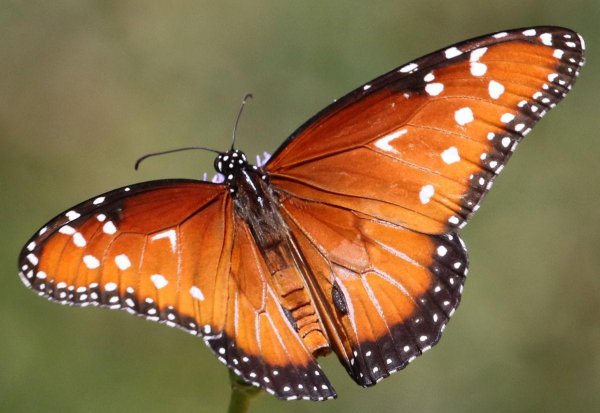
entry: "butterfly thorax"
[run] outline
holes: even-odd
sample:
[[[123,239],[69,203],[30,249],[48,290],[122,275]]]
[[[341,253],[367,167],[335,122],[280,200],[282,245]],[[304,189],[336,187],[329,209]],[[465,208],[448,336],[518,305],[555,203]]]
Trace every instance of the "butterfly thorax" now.
[[[279,243],[284,242],[288,235],[287,228],[278,210],[278,200],[267,182],[267,177],[264,171],[256,166],[248,163],[245,153],[234,149],[228,152],[219,154],[215,160],[215,169],[225,177],[225,182],[229,190],[229,195],[233,198],[236,214],[244,220],[251,230],[252,234],[261,250],[268,250]]]
[[[244,153],[238,150],[232,150],[226,153],[219,154],[215,161],[215,169],[225,177],[225,182],[229,190],[229,195],[233,199],[235,214],[244,221],[258,247],[271,276],[268,281],[280,298],[283,310],[291,324],[303,340],[309,350],[314,353],[323,353],[328,351],[328,344],[312,298],[305,280],[308,275],[303,273],[305,267],[301,263],[302,258],[298,255],[294,240],[280,211],[278,197],[269,184],[267,173],[259,167],[249,164]]]

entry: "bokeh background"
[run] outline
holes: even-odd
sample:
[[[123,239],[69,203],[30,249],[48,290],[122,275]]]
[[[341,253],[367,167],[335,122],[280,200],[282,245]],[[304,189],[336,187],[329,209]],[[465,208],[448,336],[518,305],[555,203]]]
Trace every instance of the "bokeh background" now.
[[[377,75],[421,55],[463,39],[503,29],[544,24],[562,25],[581,31],[588,43],[588,61],[572,94],[536,127],[498,180],[480,212],[462,232],[471,256],[471,270],[462,304],[438,346],[407,369],[366,390],[354,385],[333,356],[322,361],[340,397],[328,403],[280,402],[266,394],[253,403],[253,412],[529,412],[598,411],[600,404],[600,151],[598,99],[600,80],[600,2],[580,0],[454,1],[237,1],[94,1],[84,0],[26,1],[2,0],[0,7],[0,412],[225,412],[229,394],[227,371],[195,337],[118,312],[94,308],[67,308],[42,300],[23,287],[17,275],[16,256],[28,237],[56,213],[96,194],[133,182],[170,177],[197,177],[212,169],[212,154],[188,153],[153,159],[135,173],[132,164],[138,156],[153,151],[191,145],[226,149],[241,96],[251,90],[255,96],[242,119],[237,145],[251,155],[275,149],[299,124],[331,101]]]

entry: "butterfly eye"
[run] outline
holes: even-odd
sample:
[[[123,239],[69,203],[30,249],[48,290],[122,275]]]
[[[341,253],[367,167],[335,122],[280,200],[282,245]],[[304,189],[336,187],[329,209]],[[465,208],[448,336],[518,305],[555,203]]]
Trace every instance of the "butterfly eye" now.
[[[214,163],[214,167],[217,172],[223,174],[223,167],[224,165],[223,156],[224,155],[220,154],[215,158]]]

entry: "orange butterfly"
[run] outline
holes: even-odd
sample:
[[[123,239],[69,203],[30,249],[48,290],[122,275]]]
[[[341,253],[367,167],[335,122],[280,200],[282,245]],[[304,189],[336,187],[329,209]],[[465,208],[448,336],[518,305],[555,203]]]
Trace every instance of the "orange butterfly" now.
[[[215,169],[225,177],[221,184],[192,180],[159,180],[120,188],[83,202],[50,221],[28,242],[19,259],[21,280],[29,287],[53,301],[80,306],[93,305],[117,308],[200,335],[218,358],[244,380],[280,398],[322,400],[337,396],[315,358],[334,351],[354,381],[368,387],[403,367],[436,344],[459,303],[467,271],[467,252],[457,232],[475,211],[517,145],[539,119],[569,92],[583,63],[584,40],[572,30],[555,27],[538,27],[497,33],[469,40],[433,53],[394,70],[362,86],[316,114],[288,138],[265,165],[251,166],[243,153],[235,148],[217,155]]]

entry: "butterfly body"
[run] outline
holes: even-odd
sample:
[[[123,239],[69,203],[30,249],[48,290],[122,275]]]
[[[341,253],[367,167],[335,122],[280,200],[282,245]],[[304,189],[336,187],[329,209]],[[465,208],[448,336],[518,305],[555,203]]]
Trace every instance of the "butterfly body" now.
[[[437,343],[460,302],[468,268],[467,250],[458,233],[475,211],[515,149],[532,127],[569,92],[583,63],[583,39],[573,31],[558,27],[537,27],[500,32],[458,43],[406,64],[368,82],[315,115],[288,138],[264,166],[250,166],[244,153],[235,149],[218,154],[214,168],[226,178],[222,184],[191,180],[159,180],[120,188],[85,201],[52,219],[29,240],[19,256],[19,274],[25,285],[53,301],[78,306],[95,305],[116,308],[184,330],[201,337],[218,358],[244,380],[282,399],[325,400],[336,395],[315,358],[333,351],[354,381],[368,387],[406,366]]]
[[[239,218],[238,225],[250,234],[259,251],[268,273],[264,279],[277,294],[284,314],[311,353],[323,355],[328,353],[328,341],[310,290],[305,281],[310,276],[305,273],[310,269],[304,264],[295,241],[281,214],[279,196],[268,182],[267,172],[256,166],[248,163],[246,154],[236,149],[217,155],[214,163],[217,173],[224,174],[229,196],[233,203],[236,214]]]

